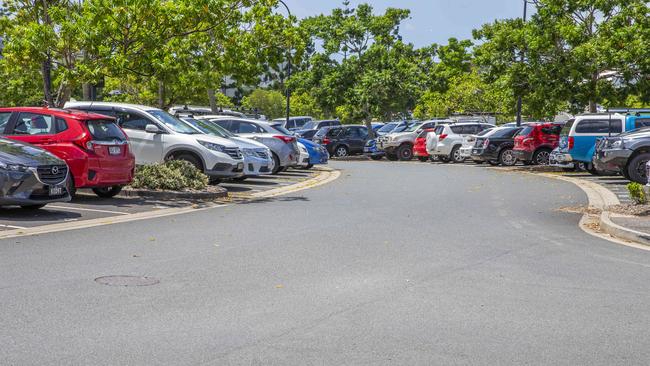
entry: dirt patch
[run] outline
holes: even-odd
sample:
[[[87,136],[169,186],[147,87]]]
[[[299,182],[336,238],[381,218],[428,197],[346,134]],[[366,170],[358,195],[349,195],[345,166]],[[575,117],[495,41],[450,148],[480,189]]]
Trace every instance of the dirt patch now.
[[[610,212],[618,214],[634,216],[646,217],[650,216],[650,205],[625,204],[610,206],[609,209]]]

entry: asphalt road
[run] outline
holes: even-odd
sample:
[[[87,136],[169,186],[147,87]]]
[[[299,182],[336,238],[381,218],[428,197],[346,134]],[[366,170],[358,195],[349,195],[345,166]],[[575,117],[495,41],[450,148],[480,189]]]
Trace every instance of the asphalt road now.
[[[515,173],[496,172],[482,167],[358,162],[332,163],[344,172],[337,182],[275,199],[212,209],[185,215],[0,242],[0,365],[454,365],[647,365],[650,358],[650,253],[587,236],[577,226],[579,215],[557,210],[561,207],[586,204],[586,196],[571,184]],[[140,287],[114,287],[96,283],[95,278],[112,275],[148,276],[156,285]]]

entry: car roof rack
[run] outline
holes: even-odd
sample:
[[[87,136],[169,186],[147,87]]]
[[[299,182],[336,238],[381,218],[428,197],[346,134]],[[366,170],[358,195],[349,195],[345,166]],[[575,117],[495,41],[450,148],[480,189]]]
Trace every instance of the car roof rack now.
[[[609,113],[633,114],[637,115],[638,116],[642,114],[650,114],[650,108],[608,108],[607,111]]]

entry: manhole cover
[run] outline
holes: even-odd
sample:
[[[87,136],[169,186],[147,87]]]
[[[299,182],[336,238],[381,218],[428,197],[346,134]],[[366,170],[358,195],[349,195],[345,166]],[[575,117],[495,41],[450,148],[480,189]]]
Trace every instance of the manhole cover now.
[[[109,286],[120,286],[124,287],[147,286],[155,285],[160,282],[158,279],[149,277],[131,276],[120,275],[116,276],[107,276],[96,278],[95,281],[97,283]]]

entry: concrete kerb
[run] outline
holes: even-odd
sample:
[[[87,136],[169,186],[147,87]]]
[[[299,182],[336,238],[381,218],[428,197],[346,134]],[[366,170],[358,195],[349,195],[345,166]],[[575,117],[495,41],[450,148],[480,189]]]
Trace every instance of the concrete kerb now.
[[[572,183],[582,189],[588,197],[590,208],[601,212],[597,215],[592,214],[589,210],[584,214],[580,222],[580,226],[582,230],[594,236],[620,244],[644,250],[650,251],[650,235],[623,227],[614,223],[610,218],[611,214],[608,210],[608,207],[621,204],[618,197],[612,192],[606,188],[596,183],[576,178],[546,173],[541,173],[539,175]],[[595,230],[596,226],[601,230]]]

